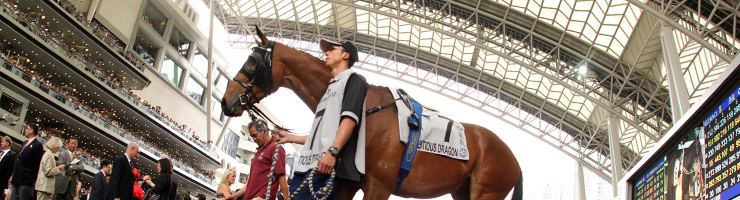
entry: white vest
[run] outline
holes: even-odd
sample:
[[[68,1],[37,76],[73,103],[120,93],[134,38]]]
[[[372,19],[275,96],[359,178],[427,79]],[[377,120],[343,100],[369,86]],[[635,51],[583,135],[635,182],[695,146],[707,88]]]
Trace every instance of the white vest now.
[[[297,172],[304,173],[317,166],[318,162],[326,153],[334,140],[338,129],[341,117],[342,104],[345,87],[350,76],[354,73],[351,69],[347,69],[332,79],[331,80],[328,88],[317,107],[314,120],[308,136],[305,142],[301,155],[298,159],[295,171]]]

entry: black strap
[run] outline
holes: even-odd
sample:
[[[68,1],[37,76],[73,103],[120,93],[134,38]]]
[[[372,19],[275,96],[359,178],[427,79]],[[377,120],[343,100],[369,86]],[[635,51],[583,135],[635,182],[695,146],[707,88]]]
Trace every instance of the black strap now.
[[[398,99],[395,99],[386,103],[387,104],[380,105],[376,107],[374,107],[366,111],[366,116],[368,116],[379,111],[384,108],[386,108],[394,104],[395,101],[401,100],[401,98],[396,98]]]

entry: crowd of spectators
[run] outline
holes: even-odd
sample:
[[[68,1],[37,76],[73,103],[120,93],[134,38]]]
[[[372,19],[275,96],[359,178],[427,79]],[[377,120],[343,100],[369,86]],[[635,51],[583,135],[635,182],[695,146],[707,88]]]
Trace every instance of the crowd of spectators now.
[[[81,100],[73,95],[74,93],[62,89],[58,84],[46,79],[38,74],[38,72],[23,66],[17,57],[8,56],[4,53],[0,53],[0,58],[5,68],[36,86],[43,91],[48,93],[49,95],[86,116],[96,121],[102,122],[108,128],[115,127],[115,132],[127,139],[137,143],[144,149],[153,153],[159,157],[172,159],[174,165],[193,175],[208,183],[212,183],[216,175],[211,171],[203,170],[187,162],[184,162],[178,154],[172,150],[163,148],[161,145],[155,145],[145,132],[135,130],[134,128],[123,124],[112,118],[102,110],[89,106],[86,102]]]
[[[113,89],[120,90],[131,97],[135,104],[146,106],[154,117],[164,122],[172,128],[179,134],[186,137],[194,143],[213,153],[213,141],[210,140],[206,141],[198,137],[195,131],[183,124],[178,123],[162,112],[159,106],[152,105],[146,101],[143,101],[129,89],[123,86],[121,80],[117,77],[109,77],[100,66],[100,61],[93,61],[90,54],[78,51],[77,49],[63,42],[62,35],[62,31],[55,30],[51,30],[44,25],[38,23],[38,20],[31,17],[27,14],[17,9],[14,3],[5,1],[2,8],[10,15],[15,17],[23,25],[43,39],[48,42],[57,45],[66,55],[82,64],[85,70],[89,72],[101,81]],[[73,5],[61,3],[67,7],[73,7]],[[25,66],[19,64],[19,68],[25,69]],[[19,61],[18,63],[24,63]]]
[[[123,42],[117,37],[108,29],[96,20],[88,21],[82,13],[78,11],[73,3],[67,0],[55,0],[55,2],[62,7],[65,11],[74,16],[76,20],[86,26],[91,28],[95,35],[103,41],[109,46],[116,50],[119,54],[124,56],[127,60],[135,65],[139,70],[143,71],[145,68],[144,62],[134,56],[132,52],[126,51],[126,49]]]

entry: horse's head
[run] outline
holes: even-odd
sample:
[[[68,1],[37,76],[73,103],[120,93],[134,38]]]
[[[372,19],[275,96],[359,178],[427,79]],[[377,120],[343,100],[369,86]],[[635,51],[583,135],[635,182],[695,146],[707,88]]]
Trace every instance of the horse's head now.
[[[268,40],[259,28],[257,28],[257,33],[261,41],[257,46],[252,48],[253,52],[249,56],[247,60],[237,74],[229,84],[221,101],[222,110],[226,116],[241,116],[244,110],[251,109],[262,99],[278,89],[280,81],[273,81],[273,67],[278,67],[273,65],[273,51],[275,46],[274,42]]]

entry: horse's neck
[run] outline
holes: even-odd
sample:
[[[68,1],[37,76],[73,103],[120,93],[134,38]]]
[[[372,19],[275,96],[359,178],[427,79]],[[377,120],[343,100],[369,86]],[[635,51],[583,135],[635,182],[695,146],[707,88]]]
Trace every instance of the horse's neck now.
[[[332,77],[330,69],[326,67],[324,62],[306,53],[294,49],[284,45],[280,45],[282,50],[284,48],[286,53],[281,53],[279,58],[277,60],[283,64],[284,68],[284,77],[281,85],[290,89],[314,112],[315,112],[319,102],[326,90]]]

